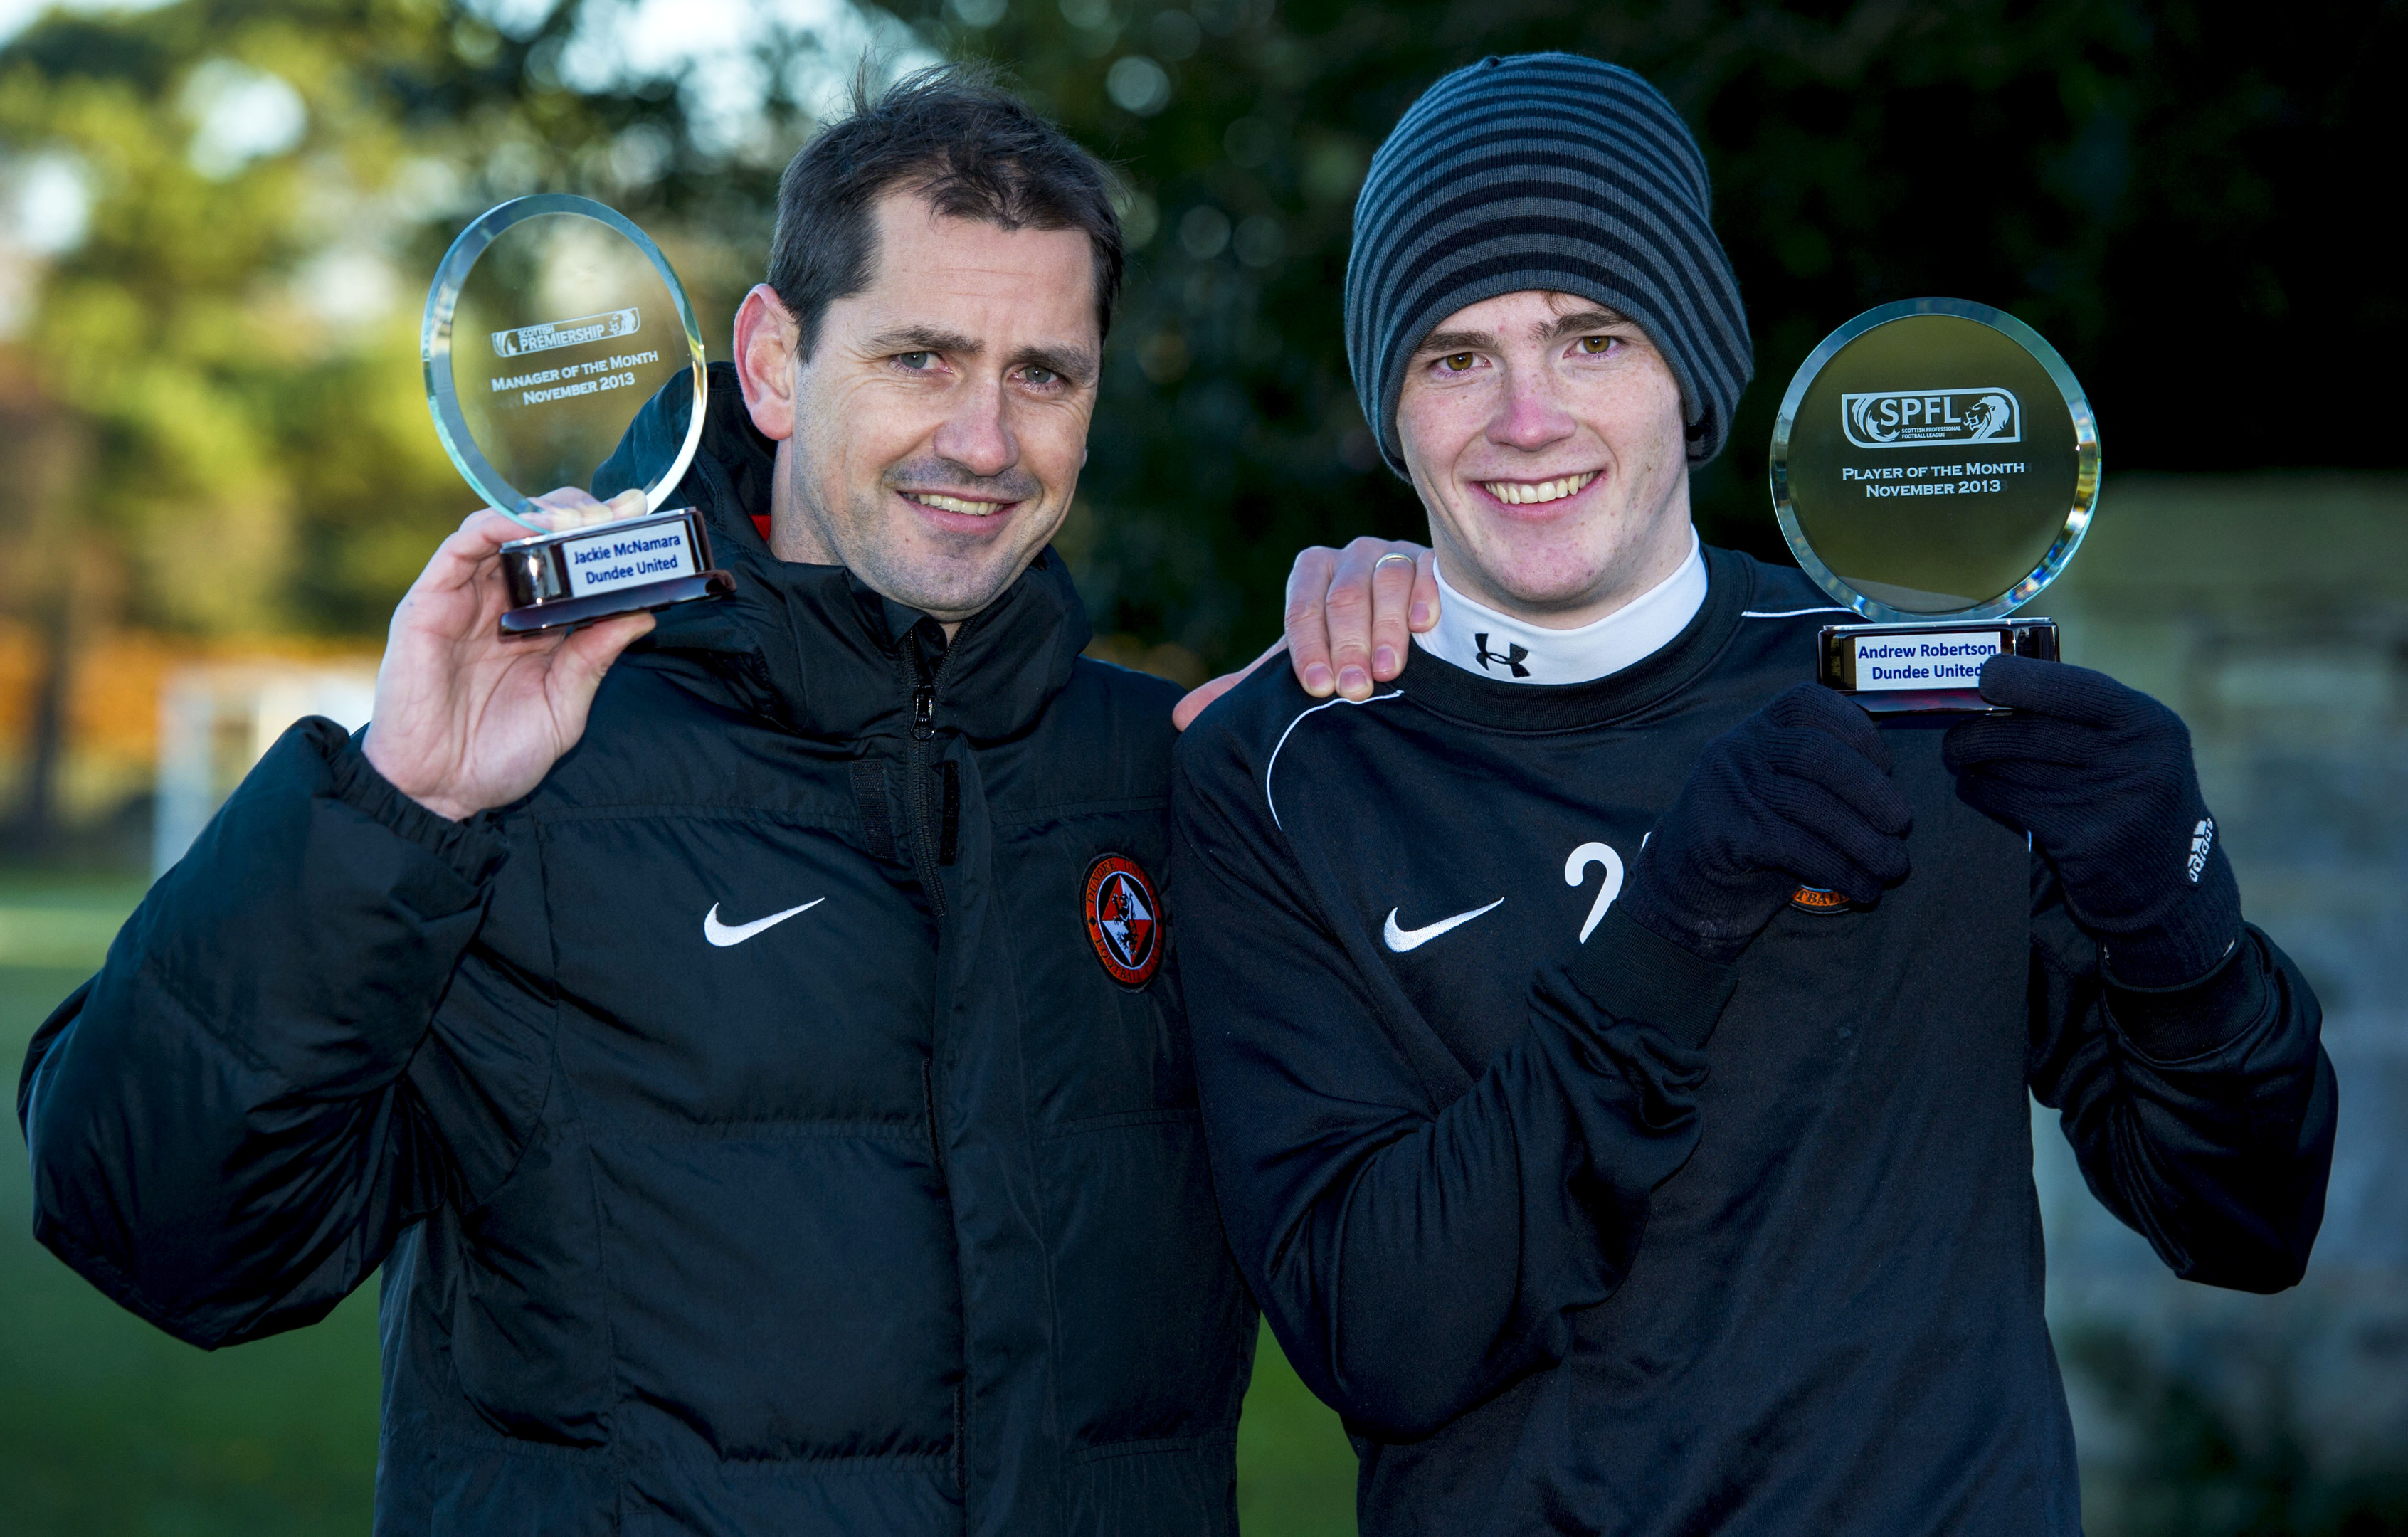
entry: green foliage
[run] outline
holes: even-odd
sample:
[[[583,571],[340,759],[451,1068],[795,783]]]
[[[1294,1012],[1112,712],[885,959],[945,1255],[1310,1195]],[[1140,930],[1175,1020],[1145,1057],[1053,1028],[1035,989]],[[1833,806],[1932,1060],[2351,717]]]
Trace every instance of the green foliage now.
[[[402,148],[398,133],[364,121],[354,84],[362,60],[379,41],[372,28],[348,34],[307,26],[308,7],[182,6],[143,15],[42,22],[0,54],[0,129],[11,147],[72,154],[94,193],[87,240],[50,274],[19,346],[51,401],[91,424],[97,447],[75,499],[84,539],[115,553],[131,583],[134,612],[158,623],[206,630],[274,627],[296,581],[292,538],[315,432],[330,427],[405,496],[433,469],[415,443],[392,442],[383,424],[345,398],[346,376],[361,356],[402,357],[390,326],[351,335],[300,301],[306,262],[329,245],[320,223],[392,175]],[[271,74],[301,92],[311,125],[299,147],[225,173],[202,170],[190,151],[209,62]]]
[[[728,238],[762,244],[775,168],[714,163],[707,175],[678,172],[694,156],[674,93],[655,88],[582,94],[563,88],[550,65],[578,19],[566,7],[528,37],[510,39],[438,0],[187,0],[150,12],[48,17],[0,50],[0,145],[9,158],[66,154],[82,170],[93,197],[88,237],[43,275],[36,302],[8,349],[54,410],[88,429],[95,447],[71,496],[79,541],[111,560],[129,618],[204,633],[305,629],[375,633],[435,542],[473,505],[430,430],[416,356],[420,286],[458,223],[488,203],[538,188],[575,188],[673,217],[725,218]],[[262,79],[297,95],[305,122],[297,139],[247,158],[208,152],[214,94]],[[690,261],[724,319],[736,270],[715,242]],[[667,168],[658,186],[622,174],[629,164]],[[770,105],[788,144],[802,132],[790,108]],[[647,156],[613,155],[633,132],[645,136]]]

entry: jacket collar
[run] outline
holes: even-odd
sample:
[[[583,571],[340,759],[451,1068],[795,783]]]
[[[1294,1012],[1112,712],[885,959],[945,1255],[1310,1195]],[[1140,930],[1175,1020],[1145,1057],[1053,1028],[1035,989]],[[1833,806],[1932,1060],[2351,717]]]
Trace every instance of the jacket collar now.
[[[733,366],[712,364],[704,434],[676,497],[702,510],[717,564],[738,579],[733,596],[665,610],[654,632],[638,645],[660,654],[691,654],[734,689],[744,706],[806,736],[833,740],[908,732],[915,681],[911,650],[889,625],[889,604],[844,567],[783,562],[773,556],[753,520],[769,514],[775,444],[752,425]],[[939,668],[932,652],[925,660],[935,678],[935,726],[986,742],[1025,731],[1063,686],[1092,635],[1086,615],[1060,555],[1049,547],[1001,596],[961,625]],[[594,481],[597,496],[648,481],[684,438],[691,393],[674,385],[648,403]]]

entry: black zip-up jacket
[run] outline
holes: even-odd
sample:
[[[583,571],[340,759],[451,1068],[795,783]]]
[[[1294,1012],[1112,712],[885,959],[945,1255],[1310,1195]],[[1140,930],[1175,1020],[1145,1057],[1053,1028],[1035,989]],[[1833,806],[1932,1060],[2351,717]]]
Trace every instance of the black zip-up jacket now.
[[[303,723],[277,744],[33,1042],[21,1091],[40,1240],[119,1302],[184,1340],[213,1348],[314,1322],[381,1264],[385,1390],[376,1509],[380,1533],[1231,1533],[1234,1441],[1254,1318],[1212,1209],[1185,1035],[1159,977],[1134,988],[1106,973],[1082,912],[1090,865],[1114,854],[1158,879],[1165,857],[1173,685],[1081,657],[1089,629],[1059,559],[1049,553],[945,649],[930,623],[892,637],[886,605],[840,570],[774,561],[749,519],[767,510],[769,455],[724,376],[688,493],[704,510],[737,596],[674,611],[605,679],[583,738],[528,799],[455,826],[400,797],[328,722]],[[656,402],[622,455],[655,457],[684,427]]]
[[[2103,986],[2096,956],[2024,836],[1959,800],[1932,722],[1893,718],[1881,726],[1914,817],[1911,875],[1863,912],[1782,912],[1733,968],[1712,967],[1646,932],[1614,906],[1624,871],[1708,741],[1812,672],[1818,626],[1842,619],[1799,574],[1712,550],[1707,601],[1686,631],[1633,668],[1587,684],[1539,687],[1486,680],[1416,650],[1396,685],[1359,704],[1309,699],[1281,669],[1266,669],[1205,712],[1180,745],[1173,900],[1219,1199],[1241,1264],[1297,1371],[1346,1417],[1359,1453],[1366,1537],[1546,1531],[1634,1534],[2077,1534],[2079,1501],[2068,1414],[2046,1328],[2028,1091],[2057,1110],[2092,1188],[2183,1276],[2269,1291],[2299,1278],[2322,1214],[2336,1102],[2313,995],[2280,952],[2253,928],[2215,977],[2173,996],[2140,996]]]

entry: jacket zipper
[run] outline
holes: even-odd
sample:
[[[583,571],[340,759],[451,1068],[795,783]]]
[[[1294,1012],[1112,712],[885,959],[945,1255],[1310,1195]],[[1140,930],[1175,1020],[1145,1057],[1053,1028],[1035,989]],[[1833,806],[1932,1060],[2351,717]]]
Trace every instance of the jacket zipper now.
[[[951,656],[950,648],[932,669],[927,668],[915,639],[910,644],[912,675],[910,740],[907,769],[907,799],[913,826],[912,862],[929,897],[933,912],[941,926],[949,909],[938,862],[939,818],[930,757],[937,685]]]
[[[906,797],[912,823],[912,863],[927,893],[939,927],[939,951],[943,949],[942,927],[949,910],[940,872],[938,790],[930,762],[937,685],[952,654],[952,648],[929,669],[916,639],[906,641],[912,676],[910,736],[907,770]],[[932,1022],[931,1055],[924,1082],[931,1144],[940,1185],[948,1181],[935,1075],[942,1044],[942,1019]],[[953,1396],[953,1472],[957,1489],[966,1492],[969,1482],[967,1462],[967,1381],[956,1385]]]
[[[938,924],[939,955],[944,950],[943,928],[948,908],[939,868],[931,783],[936,778],[929,765],[936,688],[950,652],[932,669],[927,668],[916,639],[907,639],[904,649],[911,676],[910,743],[908,752],[905,797],[911,826],[910,849],[912,866],[928,896]],[[948,1179],[942,1149],[943,1138],[935,1077],[942,1045],[943,1023],[940,1016],[932,1021],[929,1065],[924,1082],[931,1147],[940,1183]]]

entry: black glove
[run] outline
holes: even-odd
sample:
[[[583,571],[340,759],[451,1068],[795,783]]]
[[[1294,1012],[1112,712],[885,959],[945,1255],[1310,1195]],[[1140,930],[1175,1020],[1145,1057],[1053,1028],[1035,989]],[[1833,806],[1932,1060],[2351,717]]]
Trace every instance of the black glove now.
[[[1942,753],[1967,803],[2027,831],[2057,870],[2072,917],[2101,945],[2111,981],[2143,990],[2181,987],[2210,973],[2239,938],[2241,916],[2237,887],[2198,785],[2187,729],[2168,707],[2092,669],[2002,654],[1985,661],[1979,679],[1983,698],[2017,713],[1970,720],[1950,728]]]
[[[1621,901],[1633,921],[1702,959],[1726,964],[1736,958],[1802,883],[1868,903],[1909,872],[1904,836],[1912,823],[1909,805],[1888,778],[1890,756],[1866,713],[1827,687],[1799,683],[1706,746],[1676,799],[1653,830],[1637,858]]]

